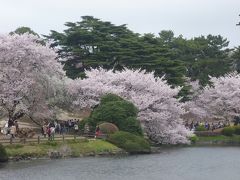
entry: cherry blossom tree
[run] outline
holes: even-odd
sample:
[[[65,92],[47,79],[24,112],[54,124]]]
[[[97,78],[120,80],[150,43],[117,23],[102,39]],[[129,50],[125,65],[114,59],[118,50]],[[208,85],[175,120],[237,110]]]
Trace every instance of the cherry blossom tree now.
[[[41,113],[41,116],[48,114],[48,105],[47,100],[55,96],[58,85],[65,76],[65,74],[60,63],[56,62],[56,53],[46,45],[39,44],[40,39],[34,35],[26,34],[20,35],[15,34],[11,35],[0,35],[0,101],[0,105],[8,114],[10,125],[15,120],[26,114],[33,117],[35,113]]]
[[[175,98],[181,88],[171,88],[163,78],[155,78],[153,73],[148,73],[144,71],[126,69],[121,72],[108,71],[100,68],[101,69],[92,69],[86,72],[87,79],[80,80],[82,79],[69,80],[68,85],[69,93],[75,107],[92,107],[98,104],[101,96],[107,93],[114,93],[134,103],[139,108],[138,118],[149,138],[157,144],[167,144],[188,143],[188,137],[191,133],[185,129],[181,115],[185,113],[181,103]]]
[[[196,117],[203,118],[219,118],[223,119],[228,120],[232,119],[235,116],[239,116],[240,114],[240,74],[234,73],[232,73],[225,76],[217,78],[215,77],[211,77],[210,79],[211,85],[209,85],[205,87],[194,97],[192,101],[187,104],[190,113],[194,114]]]

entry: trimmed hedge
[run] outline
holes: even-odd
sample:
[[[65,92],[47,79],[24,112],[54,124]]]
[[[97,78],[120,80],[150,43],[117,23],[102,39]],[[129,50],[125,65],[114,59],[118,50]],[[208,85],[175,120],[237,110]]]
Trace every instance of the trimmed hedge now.
[[[131,154],[146,153],[150,153],[150,145],[148,141],[143,138],[143,137],[132,134],[127,132],[119,131],[111,135],[107,138],[107,142],[108,141],[113,144],[125,150]]]
[[[234,134],[240,135],[240,126],[238,125],[239,126],[234,126],[234,130],[235,128]]]
[[[142,137],[143,133],[140,123],[136,118],[137,117],[129,117],[124,121],[122,122],[122,126],[123,126],[122,130],[125,131],[129,132],[136,135],[141,135]]]
[[[106,123],[102,123],[98,125],[101,132],[101,133],[106,134],[112,134],[120,130],[118,128],[115,124],[114,126],[114,124],[105,122]]]
[[[225,127],[224,129],[223,127],[222,133],[223,135],[228,136],[232,136],[235,132],[235,128],[233,127]]]
[[[98,121],[104,121],[106,118],[113,121],[120,121],[129,117],[136,117],[137,115],[138,110],[137,109],[131,102],[125,101],[113,101],[104,104],[100,104],[93,112],[91,115],[91,118],[96,119],[98,119]]]
[[[202,124],[200,127],[199,125],[196,129],[196,131],[207,131],[207,130]]]
[[[0,145],[0,162],[4,162],[8,161],[8,156],[6,151],[3,145],[1,143]]]
[[[91,131],[94,131],[97,125],[101,122],[107,122],[115,124],[119,129],[119,130],[128,132],[133,133],[139,135],[143,135],[141,126],[137,118],[138,109],[134,106],[134,104],[130,102],[125,100],[118,96],[113,94],[107,94],[101,98],[101,103],[94,109],[89,118],[88,118],[86,123],[88,123],[91,127]]]
[[[101,98],[100,103],[101,104],[105,104],[109,102],[120,101],[126,101],[124,99],[114,94],[113,94],[110,93],[105,95]]]
[[[193,144],[197,142],[198,138],[196,135],[193,135],[188,139],[192,142],[190,143],[194,143]]]
[[[220,131],[214,132],[216,131],[195,131],[194,134],[198,136],[217,136],[222,135],[222,132]]]

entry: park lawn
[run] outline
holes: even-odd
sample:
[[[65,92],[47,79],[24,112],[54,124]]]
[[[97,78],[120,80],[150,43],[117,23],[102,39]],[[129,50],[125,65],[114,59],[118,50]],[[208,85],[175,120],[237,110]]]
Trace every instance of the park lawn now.
[[[93,153],[98,154],[96,153],[110,152],[108,153],[119,151],[120,149],[114,145],[106,141],[100,140],[94,140],[96,141],[92,141],[81,143],[70,143],[68,144],[74,152],[81,153],[79,154]]]
[[[47,142],[39,144],[24,144],[26,145],[20,144],[7,145],[5,146],[8,156],[11,157],[19,157],[17,156],[26,157],[37,157],[35,158],[44,157],[48,157],[49,152],[53,151],[57,151],[63,147],[65,147],[69,148],[71,153],[69,156],[79,157],[82,156],[91,154],[110,153],[108,154],[115,153],[123,151],[111,143],[110,143],[103,140],[90,140],[92,141],[86,140],[67,140],[64,142]]]
[[[44,148],[40,145],[29,144],[31,145],[12,144],[14,145],[9,145],[5,146],[7,153],[9,157],[19,157],[17,156],[24,157],[43,157],[47,155],[48,149],[46,148]]]

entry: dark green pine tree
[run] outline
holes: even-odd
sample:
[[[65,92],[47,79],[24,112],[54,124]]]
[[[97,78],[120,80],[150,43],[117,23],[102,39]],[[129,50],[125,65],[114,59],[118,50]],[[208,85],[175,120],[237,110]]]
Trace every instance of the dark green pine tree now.
[[[233,64],[235,65],[233,65],[235,72],[236,70],[239,74],[240,72],[240,46],[239,46],[235,48],[231,57],[234,63]]]
[[[227,48],[229,42],[220,35],[216,36],[209,35],[206,37],[202,36],[198,37],[188,40],[181,38],[183,37],[176,38],[174,42],[174,46],[178,51],[178,59],[184,63],[186,67],[187,71],[187,76],[194,80],[199,80],[202,85],[205,85],[209,83],[209,75],[217,77],[229,72],[232,70],[232,61],[229,57],[229,53],[231,50]]]
[[[190,77],[191,80],[199,80],[202,85],[209,83],[209,75],[214,76],[220,76],[231,71],[233,66],[232,60],[229,56],[228,41],[219,35],[217,36],[210,35],[197,37],[190,39],[185,39],[182,35],[175,37],[173,31],[161,31],[158,36],[150,33],[142,35],[133,32],[124,25],[118,26],[106,21],[102,21],[91,16],[83,16],[81,21],[75,23],[69,22],[65,24],[67,28],[62,33],[55,31],[51,31],[50,35],[44,36],[53,41],[51,47],[57,47],[59,56],[61,58],[68,76],[72,78],[85,77],[84,70],[92,67],[95,68],[100,66],[106,69],[122,70],[125,67],[137,69],[144,69],[148,71],[154,71],[156,76],[160,77],[164,75],[168,82],[173,86],[182,86],[183,88],[179,95],[184,96],[183,100],[188,100],[188,95],[190,88],[185,82],[185,77]]]
[[[83,70],[91,67],[95,68],[101,66],[108,69],[113,68],[121,69],[123,65],[131,62],[128,61],[130,59],[131,53],[128,48],[128,44],[133,38],[138,36],[138,35],[127,29],[125,25],[118,26],[114,25],[109,22],[104,22],[100,20],[90,16],[83,16],[82,21],[74,23],[69,22],[65,24],[68,28],[62,33],[60,33],[52,30],[50,35],[45,37],[54,41],[52,45],[54,47],[60,47],[58,52],[60,57],[66,59],[64,66],[68,76],[72,78],[80,77],[84,76]]]
[[[41,37],[39,35],[30,28],[28,27],[23,26],[18,28],[14,31],[9,33],[10,35],[17,34],[21,35],[22,34],[27,33],[32,34],[36,36]]]
[[[64,62],[64,68],[67,72],[67,75],[72,78],[80,77],[84,77],[84,69],[99,67],[100,66],[107,69],[121,70],[125,67],[146,69],[149,71],[155,71],[155,76],[161,76],[165,74],[169,82],[174,85],[183,85],[183,77],[185,74],[185,69],[179,61],[175,61],[172,54],[168,47],[164,47],[160,39],[152,34],[146,34],[142,36],[129,30],[125,25],[116,26],[109,22],[105,22],[90,16],[83,16],[82,21],[74,23],[69,22],[65,24],[67,28],[63,33],[52,31],[50,35],[46,36],[49,39],[53,40],[52,47],[58,47],[58,53],[61,58],[66,59]]]

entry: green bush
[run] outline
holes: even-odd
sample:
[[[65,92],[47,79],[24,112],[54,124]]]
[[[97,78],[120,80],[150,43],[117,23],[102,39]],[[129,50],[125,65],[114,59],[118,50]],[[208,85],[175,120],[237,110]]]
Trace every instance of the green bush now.
[[[119,131],[118,127],[115,125],[111,123],[103,122],[105,123],[102,123],[98,125],[101,132],[101,133],[106,134],[112,134],[118,131]]]
[[[124,121],[122,123],[122,129],[120,130],[124,131],[129,132],[136,135],[143,135],[143,132],[139,121],[134,117],[129,117]]]
[[[6,151],[3,145],[1,143],[0,145],[0,162],[4,162],[8,161],[8,156]]]
[[[94,119],[98,119],[98,121],[105,121],[105,119],[108,119],[112,121],[119,121],[123,120],[129,117],[136,117],[137,115],[137,108],[131,103],[127,101],[114,101],[103,104],[100,104],[93,112],[91,115],[91,118]],[[112,123],[114,122],[110,122]]]
[[[132,134],[127,132],[119,131],[109,136],[107,140],[111,143],[123,149],[132,154],[141,153],[150,153],[150,145],[148,141],[143,138],[143,137]]]
[[[194,130],[197,131],[207,131],[207,129],[202,125],[203,126],[199,126]]]
[[[240,126],[234,126],[235,132],[234,130],[234,134],[240,135]]]
[[[232,136],[235,132],[235,128],[233,127],[225,127],[224,129],[223,127],[222,133],[223,135],[228,136]]]
[[[191,143],[193,143],[193,144],[197,142],[198,138],[196,135],[192,135],[189,139],[190,139]]]
[[[109,94],[104,95],[101,99],[100,104],[105,104],[109,102],[120,101],[124,101],[124,99],[114,94],[109,93]]]
[[[142,130],[139,122],[136,117],[137,117],[138,110],[134,105],[134,104],[130,102],[123,99],[122,98],[112,94],[107,94],[101,98],[101,102],[98,107],[95,108],[88,119],[87,122],[91,127],[97,127],[95,126],[101,122],[107,122],[115,124],[119,129],[119,130],[129,132],[140,135],[142,135]],[[94,130],[94,128],[93,129],[90,130]]]
[[[88,118],[86,118],[82,119],[79,123],[79,130],[83,132],[84,130],[85,125],[88,121]]]

